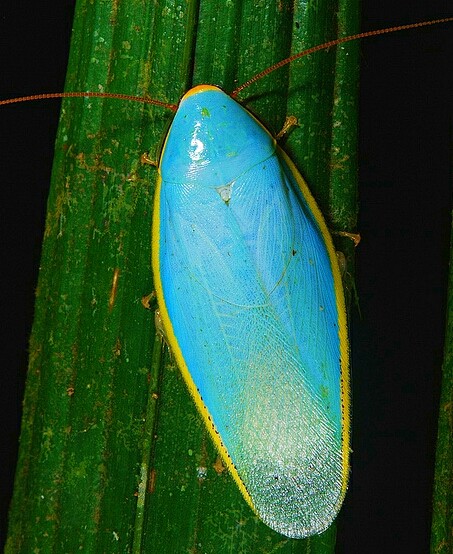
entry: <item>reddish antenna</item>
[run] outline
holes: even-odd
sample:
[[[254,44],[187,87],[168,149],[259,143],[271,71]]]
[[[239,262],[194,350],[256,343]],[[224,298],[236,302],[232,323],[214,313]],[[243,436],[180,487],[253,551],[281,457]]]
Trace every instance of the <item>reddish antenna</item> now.
[[[313,53],[348,42],[359,39],[390,33],[449,22],[453,21],[453,16],[416,23],[391,27],[370,31],[364,32],[349,36],[336,39],[310,48],[288,57],[258,73],[233,91],[230,95],[234,98],[243,90],[252,84],[276,70],[298,59]],[[95,92],[64,92],[60,93],[46,93],[8,99],[4,100],[0,100],[0,106],[10,104],[44,99],[85,97],[106,98],[125,100],[160,106],[175,112],[177,109],[177,105],[149,98],[117,93]]]
[[[258,73],[234,90],[230,95],[234,98],[243,90],[252,84],[276,70],[298,59],[313,53],[336,46],[340,44],[363,38],[422,27],[453,21],[453,17],[444,18],[392,27],[364,32],[336,39],[307,49],[288,57]]]
[[[173,111],[177,111],[177,105],[149,98],[130,95],[117,93],[97,92],[64,92],[60,93],[46,93],[13,98],[4,100],[0,100],[0,106],[3,105],[44,99],[61,98],[77,98],[82,97],[89,98],[93,97],[98,98],[107,98],[132,101],[147,104],[155,105],[169,109]]]

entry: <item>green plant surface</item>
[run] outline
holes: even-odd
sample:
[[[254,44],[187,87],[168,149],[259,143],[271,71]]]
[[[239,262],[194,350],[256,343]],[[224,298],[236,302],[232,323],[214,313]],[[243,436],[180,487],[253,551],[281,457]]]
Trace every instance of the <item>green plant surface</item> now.
[[[453,551],[453,445],[452,441],[453,435],[453,302],[453,229],[452,227],[450,254],[450,262],[446,322],[445,343],[442,376],[441,395],[439,409],[436,455],[433,497],[433,510],[431,536],[431,554],[446,554]]]
[[[290,540],[270,530],[252,513],[221,463],[170,354],[155,337],[153,301],[147,310],[142,301],[153,289],[150,261],[153,186],[157,176],[156,168],[140,162],[145,151],[156,161],[172,115],[164,109],[128,102],[84,98],[64,101],[57,140],[37,293],[17,471],[6,554],[97,552],[217,553],[334,552],[335,525],[321,535],[304,540]],[[229,91],[272,63],[314,44],[358,31],[357,0],[305,2],[274,1],[212,2],[78,0],[65,90],[107,91],[145,96],[174,103],[193,85],[208,82]],[[306,179],[332,229],[353,230],[356,222],[357,42],[305,58],[265,78],[242,93],[240,99],[274,134],[280,130],[287,114],[297,116],[298,122],[282,143]],[[346,239],[340,246],[350,258],[353,247]]]

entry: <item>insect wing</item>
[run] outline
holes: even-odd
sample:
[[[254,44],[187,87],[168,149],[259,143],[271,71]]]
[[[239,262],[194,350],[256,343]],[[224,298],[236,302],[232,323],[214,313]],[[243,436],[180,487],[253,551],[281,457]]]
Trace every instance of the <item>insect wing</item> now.
[[[162,177],[157,196],[153,236],[156,289],[170,344],[191,392],[218,447],[246,499],[265,523],[286,536],[301,537],[323,531],[334,519],[346,489],[345,435],[340,334],[345,334],[344,308],[335,257],[324,223],[308,192],[300,189],[300,177],[288,159],[275,146],[271,137],[251,115],[218,89],[209,89],[183,99],[167,139],[160,164]],[[179,122],[181,118],[188,127],[181,141]]]

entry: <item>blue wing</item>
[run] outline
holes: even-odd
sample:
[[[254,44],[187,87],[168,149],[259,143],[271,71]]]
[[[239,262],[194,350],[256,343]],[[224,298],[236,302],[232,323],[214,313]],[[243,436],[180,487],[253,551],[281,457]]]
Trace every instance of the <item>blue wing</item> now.
[[[298,183],[299,178],[277,151],[221,186],[201,186],[196,182],[169,182],[162,178],[159,205],[159,275],[164,303],[176,342],[194,385],[221,438],[222,443],[259,516],[270,526],[285,535],[301,537],[321,531],[329,525],[339,508],[344,491],[344,435],[342,406],[338,298],[339,291],[332,272],[333,261],[317,218]]]

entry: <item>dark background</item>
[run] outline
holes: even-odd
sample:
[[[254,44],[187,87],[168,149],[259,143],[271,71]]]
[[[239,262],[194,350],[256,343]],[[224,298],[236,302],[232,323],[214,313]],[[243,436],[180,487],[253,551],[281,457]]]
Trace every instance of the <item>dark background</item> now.
[[[413,554],[428,552],[435,439],[443,340],[449,244],[451,196],[452,111],[453,24],[364,40],[362,46],[360,149],[360,230],[363,240],[357,251],[357,284],[362,318],[354,309],[352,325],[353,379],[353,471],[347,499],[339,521],[337,552],[358,553],[396,552],[401,547]],[[2,412],[0,446],[0,546],[4,538],[7,508],[11,494],[27,360],[27,343],[30,332],[47,193],[59,108],[58,101],[0,108],[0,145],[2,250],[2,364],[0,388]],[[63,90],[74,0],[38,3],[20,1],[0,10],[0,94],[4,97]],[[362,30],[366,30],[453,15],[450,1],[403,2],[363,0],[362,5]]]

